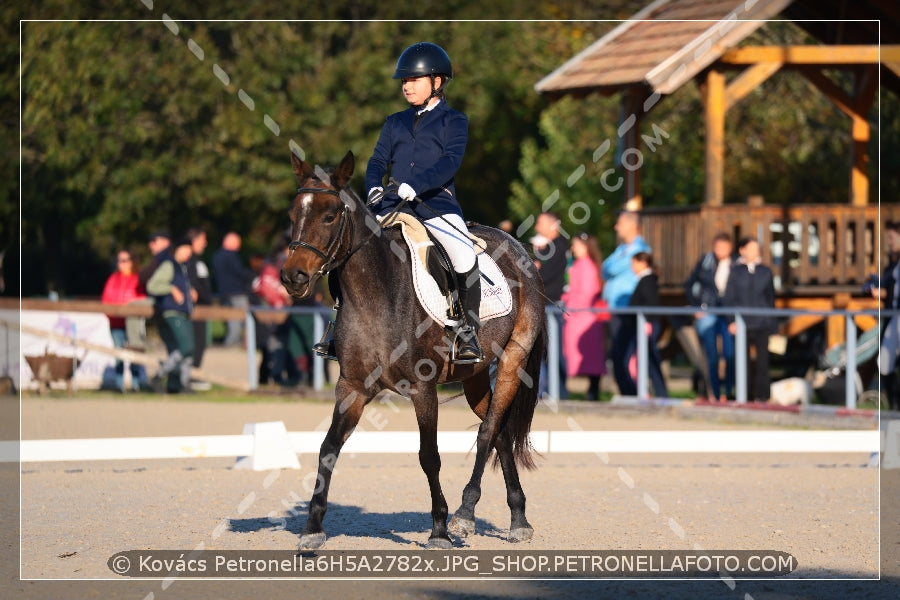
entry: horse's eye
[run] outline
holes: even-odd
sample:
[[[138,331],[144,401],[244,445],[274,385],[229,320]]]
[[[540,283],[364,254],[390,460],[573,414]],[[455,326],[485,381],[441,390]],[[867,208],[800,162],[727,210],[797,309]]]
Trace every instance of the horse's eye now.
[[[328,214],[326,214],[323,218],[323,220],[324,224],[328,225],[332,224],[335,220],[336,219],[336,215],[332,213]]]

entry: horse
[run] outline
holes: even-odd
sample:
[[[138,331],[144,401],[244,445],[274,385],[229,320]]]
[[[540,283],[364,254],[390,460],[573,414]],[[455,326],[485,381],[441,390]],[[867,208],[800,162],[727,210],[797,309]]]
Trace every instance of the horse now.
[[[365,203],[348,186],[356,161],[350,151],[330,173],[290,154],[298,188],[289,211],[292,241],[281,272],[281,281],[290,295],[301,300],[312,295],[319,280],[329,272],[340,277],[341,307],[334,331],[340,373],[335,385],[335,405],[330,426],[319,451],[317,484],[308,506],[308,517],[299,542],[299,551],[316,550],[327,540],[323,525],[332,472],[341,449],[360,419],[365,406],[379,394],[394,392],[412,400],[420,435],[419,461],[427,480],[431,497],[432,530],[425,548],[452,549],[449,533],[463,538],[475,532],[475,507],[481,495],[481,479],[491,453],[502,468],[511,516],[509,542],[529,541],[534,532],[525,515],[525,497],[516,468],[536,469],[528,435],[538,399],[539,368],[547,345],[542,282],[532,260],[519,241],[498,229],[473,224],[471,231],[486,242],[489,255],[494,258],[512,290],[513,306],[510,314],[483,322],[479,336],[485,359],[473,364],[451,364],[446,326],[430,318],[414,294],[408,249],[402,261],[398,254],[400,234],[389,228],[382,229]],[[463,492],[461,505],[447,525],[448,507],[439,481],[440,459],[437,443],[438,383],[461,382],[467,403],[480,419],[473,472]],[[496,360],[496,375],[492,385],[491,362]]]

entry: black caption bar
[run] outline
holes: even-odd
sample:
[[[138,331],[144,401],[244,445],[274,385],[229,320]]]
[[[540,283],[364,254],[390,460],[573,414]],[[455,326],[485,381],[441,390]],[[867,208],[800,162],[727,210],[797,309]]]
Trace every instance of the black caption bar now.
[[[560,577],[583,578],[673,578],[768,577],[788,575],[798,568],[797,560],[789,553],[778,551],[663,551],[641,550],[537,551],[402,550],[398,551],[320,551],[298,554],[292,551],[222,551],[132,550],[117,553],[108,560],[109,569],[120,576],[146,578],[186,577],[191,578],[218,577],[254,578],[424,578],[553,578]]]

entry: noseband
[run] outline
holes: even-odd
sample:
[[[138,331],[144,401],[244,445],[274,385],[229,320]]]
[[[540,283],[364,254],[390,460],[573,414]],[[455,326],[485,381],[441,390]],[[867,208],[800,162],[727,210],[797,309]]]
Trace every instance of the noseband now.
[[[338,256],[347,227],[348,222],[350,222],[351,233],[350,237],[351,243],[353,238],[352,221],[346,216],[347,205],[343,203],[338,213],[340,222],[337,233],[329,241],[328,246],[324,251],[319,248],[300,239],[300,232],[298,232],[298,239],[290,242],[288,247],[292,254],[298,248],[308,249],[324,260],[323,265],[318,269],[317,273],[324,276],[336,267],[338,262],[347,257],[349,253],[344,256]],[[336,190],[326,188],[300,187],[297,191],[298,195],[303,193],[322,194],[327,194],[340,197],[341,193]]]

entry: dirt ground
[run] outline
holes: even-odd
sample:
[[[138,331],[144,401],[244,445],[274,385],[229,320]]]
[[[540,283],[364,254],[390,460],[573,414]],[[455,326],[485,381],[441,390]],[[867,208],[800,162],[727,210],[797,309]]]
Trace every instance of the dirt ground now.
[[[900,495],[900,471],[869,468],[867,456],[856,454],[757,454],[712,455],[702,454],[550,454],[542,458],[538,470],[521,474],[535,537],[515,550],[771,550],[791,553],[799,567],[787,578],[690,581],[590,580],[505,580],[501,586],[485,579],[306,581],[121,580],[106,565],[111,555],[128,550],[191,550],[202,544],[207,550],[293,550],[304,523],[315,456],[300,455],[301,471],[257,472],[233,469],[234,459],[218,458],[166,460],[29,463],[0,469],[5,495],[21,486],[21,569],[4,580],[23,597],[77,597],[167,598],[234,597],[318,596],[383,598],[664,597],[671,598],[865,598],[898,597],[900,529],[896,500]],[[221,403],[202,399],[90,396],[81,393],[77,399],[24,397],[21,406],[22,439],[238,434],[248,422],[283,420],[289,431],[323,430],[330,420],[331,402],[276,399],[270,402]],[[430,523],[427,485],[415,455],[343,454],[338,462],[325,524],[328,550],[419,550],[427,540]],[[713,421],[662,411],[649,413],[597,410],[544,409],[537,413],[533,429],[569,430],[573,423],[585,430],[692,430],[760,428],[760,424]],[[510,550],[505,535],[510,522],[501,475],[489,470],[477,510],[477,533],[464,540],[454,539],[456,552]],[[441,481],[452,513],[471,471],[472,455],[444,454]],[[371,405],[363,428],[399,431],[416,429],[411,406]],[[441,407],[440,429],[460,430],[476,426],[476,417],[456,400]],[[19,528],[6,514],[3,523],[4,535]],[[17,534],[6,549],[17,555]],[[0,426],[8,434],[9,420]]]

